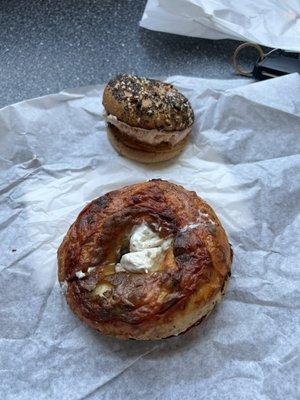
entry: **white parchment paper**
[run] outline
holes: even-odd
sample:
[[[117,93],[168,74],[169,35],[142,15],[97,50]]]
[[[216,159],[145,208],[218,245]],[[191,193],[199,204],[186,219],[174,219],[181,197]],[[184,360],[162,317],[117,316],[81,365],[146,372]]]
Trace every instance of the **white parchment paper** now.
[[[258,43],[270,47],[293,51],[300,52],[300,0],[243,0],[239,1],[233,0],[148,0],[140,25],[145,28],[153,30],[178,34],[182,35],[212,39],[233,39]]]
[[[152,166],[142,165],[118,156],[107,141],[101,105],[102,86],[75,89],[13,105],[0,110],[0,156],[1,164],[0,187],[0,400],[159,399],[225,399],[286,400],[299,398],[299,277],[299,258],[300,76],[295,74],[258,83],[250,83],[246,80],[222,81],[175,76],[169,78],[191,101],[195,111],[196,122],[190,143],[182,155],[173,161]],[[224,300],[203,324],[180,337],[156,342],[122,341],[104,337],[88,328],[71,313],[59,289],[56,276],[56,250],[69,226],[86,203],[110,190],[156,177],[171,180],[196,191],[215,208],[229,235],[235,254],[229,290]]]

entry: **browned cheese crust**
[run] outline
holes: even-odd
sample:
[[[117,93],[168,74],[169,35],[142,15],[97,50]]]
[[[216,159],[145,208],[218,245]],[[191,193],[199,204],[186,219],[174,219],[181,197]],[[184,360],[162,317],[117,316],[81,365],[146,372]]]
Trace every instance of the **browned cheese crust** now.
[[[229,275],[232,259],[232,252],[225,233],[214,211],[194,192],[187,191],[182,187],[162,180],[154,180],[133,185],[109,193],[89,203],[82,211],[67,233],[58,251],[58,275],[60,283],[67,283],[66,299],[75,314],[86,323],[104,334],[124,338],[147,339],[157,339],[179,334],[185,331],[210,312],[214,305],[220,298]],[[158,271],[146,273],[115,272],[114,266],[128,247],[128,238],[133,227],[145,222],[163,238],[173,237],[173,242],[166,254],[161,267]],[[103,284],[108,290],[100,296],[98,289]],[[79,271],[86,275],[77,277]]]
[[[194,116],[192,108],[186,98],[171,85],[157,80],[150,79],[129,75],[119,75],[111,80],[105,88],[103,96],[103,104],[107,113],[117,117],[117,119],[131,126],[147,129],[158,129],[164,131],[179,131],[190,127],[194,121]]]

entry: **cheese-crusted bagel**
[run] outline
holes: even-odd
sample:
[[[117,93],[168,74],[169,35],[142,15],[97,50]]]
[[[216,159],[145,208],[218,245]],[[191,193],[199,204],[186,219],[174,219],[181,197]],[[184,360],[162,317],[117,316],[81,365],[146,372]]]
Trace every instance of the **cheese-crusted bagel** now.
[[[110,192],[88,204],[79,215],[69,230],[58,251],[58,280],[65,289],[66,299],[73,312],[88,325],[104,334],[127,339],[155,340],[179,334],[184,332],[201,321],[213,308],[221,298],[225,290],[232,262],[232,252],[225,232],[218,218],[210,206],[194,192],[188,191],[181,186],[161,180],[153,180],[148,182],[140,183]],[[136,231],[141,228],[146,232],[144,236],[136,240]],[[135,250],[141,245],[145,250]],[[151,254],[156,256],[154,263]],[[134,234],[135,242],[131,244]]]

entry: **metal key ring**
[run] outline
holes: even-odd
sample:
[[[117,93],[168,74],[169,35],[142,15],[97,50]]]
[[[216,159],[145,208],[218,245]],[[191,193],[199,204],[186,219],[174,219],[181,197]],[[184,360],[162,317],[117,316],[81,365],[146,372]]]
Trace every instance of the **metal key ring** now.
[[[248,71],[244,70],[239,66],[238,61],[238,56],[241,50],[248,47],[252,47],[256,49],[258,51],[260,62],[265,56],[265,55],[261,47],[257,44],[253,43],[247,43],[249,42],[245,43],[244,43],[238,46],[234,52],[232,59],[234,68],[237,74],[245,76],[252,76],[252,71]]]

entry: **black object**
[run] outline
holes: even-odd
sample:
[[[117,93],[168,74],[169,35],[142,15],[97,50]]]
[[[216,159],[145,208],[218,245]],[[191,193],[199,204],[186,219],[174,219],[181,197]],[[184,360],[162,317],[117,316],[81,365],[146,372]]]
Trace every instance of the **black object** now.
[[[255,79],[259,80],[263,80],[273,78],[284,75],[297,72],[300,74],[300,60],[296,58],[291,57],[280,54],[281,55],[275,55],[261,59],[255,65],[252,73]]]

